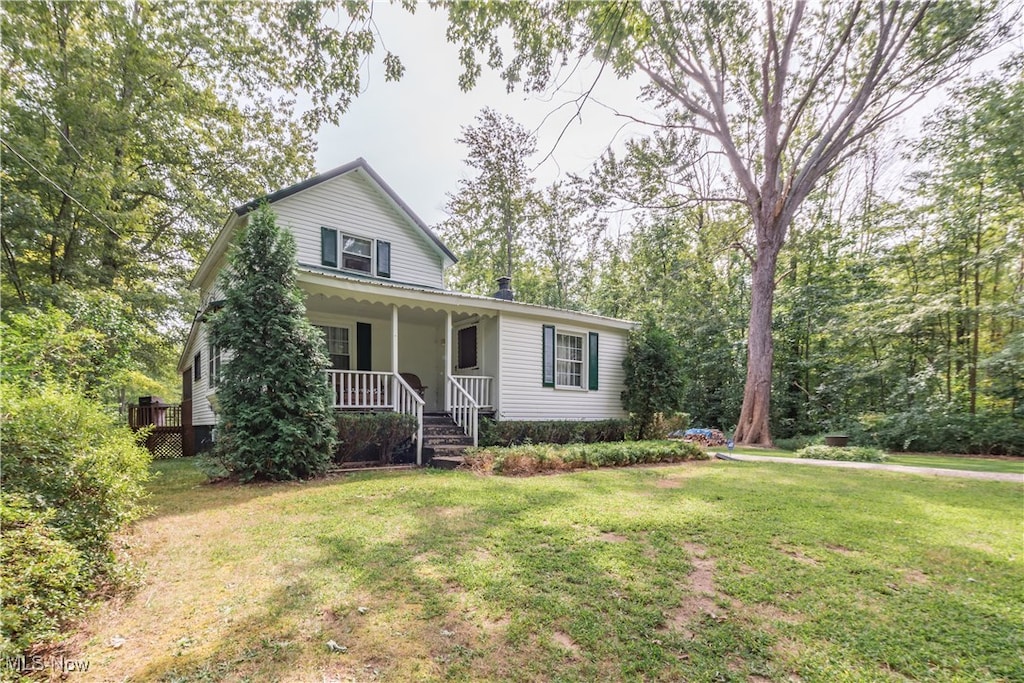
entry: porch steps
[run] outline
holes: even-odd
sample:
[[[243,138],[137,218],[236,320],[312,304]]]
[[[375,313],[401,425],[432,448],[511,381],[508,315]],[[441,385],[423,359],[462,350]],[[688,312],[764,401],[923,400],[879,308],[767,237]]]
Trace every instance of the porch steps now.
[[[426,413],[423,417],[423,439],[424,453],[429,455],[429,466],[446,469],[454,469],[461,465],[463,460],[462,455],[465,450],[472,446],[472,438],[464,433],[461,427],[456,425],[449,414],[441,413]]]

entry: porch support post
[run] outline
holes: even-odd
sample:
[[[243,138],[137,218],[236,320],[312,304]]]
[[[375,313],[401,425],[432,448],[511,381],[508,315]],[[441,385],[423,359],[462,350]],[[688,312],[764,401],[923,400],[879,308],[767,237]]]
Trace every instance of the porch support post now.
[[[446,311],[445,336],[445,353],[444,364],[445,378],[444,382],[445,390],[445,411],[451,411],[451,388],[449,384],[448,378],[451,374],[452,338],[452,314],[450,309]]]
[[[392,380],[393,387],[392,396],[393,410],[398,411],[399,405],[399,389],[398,382],[399,364],[398,335],[398,305],[393,303],[391,306],[391,358]]]

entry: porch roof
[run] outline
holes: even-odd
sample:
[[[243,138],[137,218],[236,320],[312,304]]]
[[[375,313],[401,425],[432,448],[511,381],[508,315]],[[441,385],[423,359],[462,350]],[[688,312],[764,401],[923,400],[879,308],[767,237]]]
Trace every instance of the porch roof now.
[[[328,294],[334,289],[340,297],[346,293],[360,295],[370,301],[378,300],[383,303],[416,304],[427,304],[442,309],[473,309],[491,312],[505,312],[516,315],[547,318],[617,329],[630,329],[636,326],[635,322],[588,313],[529,303],[503,300],[491,297],[400,283],[373,281],[328,270],[312,265],[299,263],[299,283],[309,291]]]

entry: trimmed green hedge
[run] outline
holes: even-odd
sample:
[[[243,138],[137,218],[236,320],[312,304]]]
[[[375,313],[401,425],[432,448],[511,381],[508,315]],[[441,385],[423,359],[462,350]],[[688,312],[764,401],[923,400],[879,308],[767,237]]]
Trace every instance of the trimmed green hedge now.
[[[887,461],[887,456],[880,450],[874,448],[853,446],[849,447],[834,447],[822,445],[811,445],[796,452],[797,458],[842,461],[848,461],[881,463]]]
[[[562,471],[575,469],[631,465],[647,463],[666,463],[708,459],[706,452],[697,445],[678,441],[639,441],[631,442],[559,445],[547,444],[507,447],[487,447],[472,449],[466,453],[466,461],[474,470],[513,476],[530,475],[548,471]]]
[[[501,446],[505,447],[522,444],[552,444],[620,442],[625,440],[630,421],[623,419],[610,419],[594,421],[572,421],[566,420],[544,421],[497,421],[486,418],[480,421],[479,445],[484,446]]]
[[[381,462],[387,464],[391,462],[395,449],[416,433],[417,427],[415,416],[391,412],[381,413],[336,413],[337,441],[333,461],[339,463],[350,461],[363,450],[375,446],[379,449]]]

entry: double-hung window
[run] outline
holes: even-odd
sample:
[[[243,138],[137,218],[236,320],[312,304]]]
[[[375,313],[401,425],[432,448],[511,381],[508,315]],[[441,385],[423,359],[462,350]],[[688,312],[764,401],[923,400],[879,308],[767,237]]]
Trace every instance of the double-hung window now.
[[[556,333],[555,358],[556,363],[555,382],[556,386],[583,388],[583,365],[584,361],[583,348],[583,335]]]
[[[220,377],[222,361],[222,353],[220,348],[211,343],[208,349],[208,380],[211,386],[215,386],[218,382]]]
[[[342,256],[341,267],[345,269],[368,273],[372,271],[371,255],[372,245],[371,240],[344,235],[342,237]]]
[[[598,354],[599,335],[595,332],[576,332],[565,330],[557,330],[554,325],[542,325],[542,386],[556,388],[579,389],[594,391],[599,389],[598,376],[599,369]]]
[[[317,326],[323,331],[330,360],[330,369],[339,370],[349,370],[351,367],[351,352],[349,328],[345,327],[337,327]]]
[[[337,229],[321,226],[321,264],[328,267],[370,274],[376,273],[379,277],[391,278],[391,243],[381,240],[375,240],[342,233]]]

